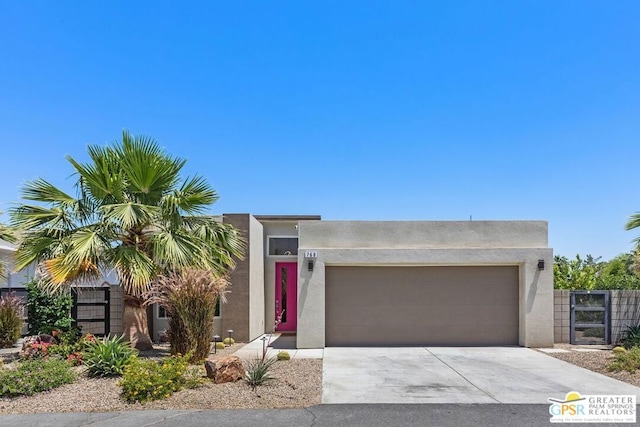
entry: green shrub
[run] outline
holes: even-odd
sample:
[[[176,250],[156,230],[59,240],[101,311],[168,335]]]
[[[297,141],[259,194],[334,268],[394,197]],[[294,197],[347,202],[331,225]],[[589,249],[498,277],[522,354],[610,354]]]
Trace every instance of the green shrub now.
[[[58,344],[50,344],[46,349],[46,354],[52,356],[64,359],[76,366],[82,364],[83,358],[83,352],[87,351],[90,343],[95,342],[96,338],[91,334],[84,335],[79,339],[75,338],[76,334],[75,332],[67,332],[61,337]]]
[[[291,358],[290,354],[286,351],[280,351],[277,355],[277,360],[290,360]]]
[[[628,326],[623,332],[620,340],[620,344],[626,349],[631,349],[629,348],[640,346],[640,325],[634,325],[632,326]]]
[[[634,347],[629,350],[623,353],[616,353],[614,361],[608,366],[608,370],[617,372],[622,371],[627,371],[633,373],[640,368],[640,347]]]
[[[143,359],[136,357],[125,367],[123,378],[119,383],[122,388],[122,395],[129,402],[145,402],[169,397],[173,393],[185,388],[194,388],[200,386],[204,381],[201,370],[197,368],[189,368],[189,361],[192,355],[188,354],[184,356],[173,356],[160,362],[149,359]]]
[[[220,349],[224,350],[226,347],[224,343],[222,342],[216,342],[215,345],[216,345],[216,349]]]
[[[231,346],[231,345],[235,344],[235,340],[233,338],[229,337],[228,337],[223,340],[223,344],[227,346]]]
[[[198,362],[207,358],[211,347],[210,341],[213,334],[213,322],[217,303],[219,298],[223,299],[228,283],[225,279],[215,277],[213,273],[209,271],[187,269],[181,272],[160,277],[146,296],[148,303],[157,303],[163,305],[170,317],[168,335],[172,355],[192,353],[191,361]]]
[[[20,299],[11,293],[5,297],[0,297],[0,348],[13,347],[16,341],[20,338],[22,326],[22,303]]]
[[[248,361],[245,374],[245,379],[255,392],[256,387],[264,384],[269,381],[274,379],[270,372],[271,369],[278,359],[275,357],[269,358],[263,357]]]
[[[75,380],[75,376],[69,364],[63,360],[52,358],[47,359],[37,359],[20,362],[16,370],[4,369],[0,370],[0,397],[12,397],[24,395],[30,396],[36,393],[52,389],[65,384],[71,383]]]
[[[83,337],[81,331],[81,327],[77,326],[72,326],[69,330],[63,331],[58,329],[53,331],[51,335],[55,336],[59,344],[66,345],[74,345],[78,343]],[[92,336],[92,334],[87,334],[87,336]]]
[[[52,295],[46,292],[39,287],[36,281],[27,284],[27,307],[29,323],[28,328],[29,335],[50,334],[55,330],[59,330],[65,332],[70,330],[72,326],[73,320],[70,315],[73,302],[70,292],[63,292],[58,294]]]
[[[625,353],[627,351],[624,347],[620,346],[615,346],[617,347],[614,347],[612,351],[613,351],[614,354]]]
[[[123,375],[125,368],[132,360],[137,353],[135,349],[131,348],[128,342],[123,341],[123,337],[115,336],[113,337],[105,337],[101,340],[97,340],[87,343],[87,348],[83,356],[83,360],[89,376],[116,376]]]

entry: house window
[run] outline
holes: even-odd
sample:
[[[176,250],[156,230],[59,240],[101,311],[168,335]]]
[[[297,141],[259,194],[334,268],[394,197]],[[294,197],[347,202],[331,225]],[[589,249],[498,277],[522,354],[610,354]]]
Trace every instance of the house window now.
[[[158,318],[161,319],[165,319],[170,317],[167,314],[165,307],[161,305],[159,305],[158,308]]]
[[[298,237],[268,237],[268,252],[269,256],[296,256],[298,253]]]

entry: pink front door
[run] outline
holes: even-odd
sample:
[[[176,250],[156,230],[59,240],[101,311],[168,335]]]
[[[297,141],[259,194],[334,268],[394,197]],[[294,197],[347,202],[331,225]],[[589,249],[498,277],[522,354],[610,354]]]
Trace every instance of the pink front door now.
[[[276,330],[279,331],[296,331],[297,319],[297,262],[276,262],[275,299],[275,310],[276,320],[281,316],[281,320]]]

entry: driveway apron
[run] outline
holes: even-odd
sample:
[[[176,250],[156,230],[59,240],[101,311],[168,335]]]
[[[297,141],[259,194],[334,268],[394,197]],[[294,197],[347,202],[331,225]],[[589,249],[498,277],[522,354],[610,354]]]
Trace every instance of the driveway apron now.
[[[549,397],[562,398],[571,390],[583,394],[635,394],[640,403],[640,388],[570,364],[527,348],[517,347],[422,347],[390,348],[326,348],[324,352],[322,403],[509,403],[522,404],[531,403],[546,404]]]

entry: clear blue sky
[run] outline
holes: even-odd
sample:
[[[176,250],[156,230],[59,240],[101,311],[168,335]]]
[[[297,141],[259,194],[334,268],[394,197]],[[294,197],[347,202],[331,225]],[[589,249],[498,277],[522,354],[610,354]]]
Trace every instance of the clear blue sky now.
[[[123,129],[152,136],[170,153],[188,158],[187,172],[204,174],[222,196],[211,212],[249,212],[257,214],[321,214],[326,219],[420,219],[437,220],[548,219],[551,244],[557,253],[570,256],[589,253],[609,258],[632,248],[631,240],[639,234],[623,230],[628,216],[640,208],[640,1],[384,1],[281,1],[223,2],[125,1],[91,2],[0,0],[0,154],[3,174],[0,183],[0,210],[18,200],[21,183],[41,176],[69,189],[71,169],[63,155],[84,159],[86,144],[105,144],[118,139]]]

